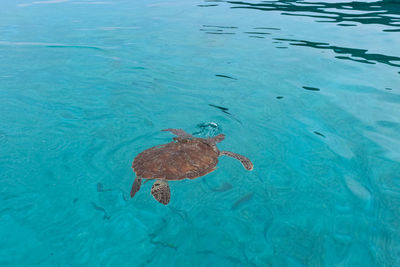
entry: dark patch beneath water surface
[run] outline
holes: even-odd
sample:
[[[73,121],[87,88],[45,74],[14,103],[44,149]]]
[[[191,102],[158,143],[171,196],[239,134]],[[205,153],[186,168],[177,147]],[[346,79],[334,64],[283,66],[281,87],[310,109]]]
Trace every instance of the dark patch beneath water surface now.
[[[344,23],[340,23],[336,25],[348,27],[357,26],[356,24],[348,24]]]
[[[243,33],[252,34],[257,34],[264,35],[268,35],[271,33],[259,32],[245,32]]]
[[[214,107],[221,110],[223,112],[227,114],[232,115],[230,112],[228,112],[229,109],[224,107],[212,104],[209,104],[209,106]]]
[[[230,31],[227,32],[226,30],[232,30],[237,29],[237,27],[231,26],[227,26],[209,25],[202,25],[203,28],[199,30],[202,31],[203,31],[208,34],[222,34],[231,35],[235,34],[234,32]]]
[[[387,32],[400,32],[400,29],[385,29],[382,31]]]
[[[210,34],[219,34],[223,35],[224,34],[228,35],[232,35],[236,33],[226,32],[210,32],[206,31],[205,33]]]
[[[97,188],[97,192],[105,192],[112,191],[112,189],[104,189],[104,188],[103,184],[99,182],[99,184],[98,182],[96,186]]]
[[[214,75],[217,77],[226,78],[230,79],[237,80],[237,79],[230,76],[219,74]]]
[[[347,60],[350,60],[356,62],[368,64],[376,64],[375,62],[371,62],[367,60],[364,60],[356,59],[346,56],[335,56],[335,58]]]
[[[315,131],[314,130],[314,134],[321,136],[325,138],[325,134],[324,136],[322,133]]]
[[[227,115],[235,120],[241,124],[242,124],[242,122],[232,114],[229,112],[227,111],[230,109],[223,107],[211,104],[208,105],[219,109],[224,113],[227,114]]]
[[[320,89],[318,88],[313,87],[303,86],[302,88],[306,90],[313,91],[320,91]]]
[[[267,27],[255,27],[254,29],[258,30],[256,29],[274,30],[281,30],[279,28]]]
[[[215,32],[223,32],[223,30],[221,29],[200,29],[200,31],[203,31],[212,32],[210,31]]]
[[[100,211],[104,213],[103,219],[107,219],[107,220],[111,218],[110,214],[109,216],[106,210],[102,207],[93,202],[91,202],[91,204],[95,210]]]
[[[251,192],[247,194],[242,197],[233,203],[231,208],[234,209],[236,209],[245,203],[249,201],[253,198],[253,193]]]
[[[217,187],[211,188],[210,187],[211,191],[216,192],[225,192],[233,188],[231,184],[226,182],[226,183],[223,184]]]
[[[216,4],[206,4],[202,5],[196,5],[199,7],[208,7],[219,6]]]
[[[226,29],[236,29],[239,27],[229,26],[224,26],[208,25],[203,25],[203,27],[217,28]]]

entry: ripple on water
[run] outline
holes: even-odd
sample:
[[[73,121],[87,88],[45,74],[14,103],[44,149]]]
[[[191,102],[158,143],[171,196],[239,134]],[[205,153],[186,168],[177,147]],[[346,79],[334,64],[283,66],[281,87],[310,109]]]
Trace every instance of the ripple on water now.
[[[268,12],[275,11],[281,11],[281,15],[296,16],[301,16],[315,18],[317,22],[339,23],[362,24],[377,24],[391,26],[396,26],[399,14],[398,4],[390,1],[356,2],[347,1],[343,2],[323,2],[301,1],[295,0],[293,4],[284,3],[281,1],[262,1],[258,3],[242,2],[235,2],[225,1],[233,6],[231,8],[239,8],[256,10]]]
[[[331,45],[327,43],[316,42],[304,40],[283,38],[272,38],[275,40],[286,42],[293,46],[301,46],[313,48],[326,50],[330,50],[338,54],[348,54],[348,56],[335,56],[335,58],[347,60],[351,60],[357,62],[363,63],[372,64],[380,63],[396,67],[400,67],[400,57],[389,55],[374,53],[368,53],[368,49],[362,49],[346,47]],[[358,59],[361,58],[362,60]]]
[[[58,43],[53,43],[33,42],[16,42],[4,41],[0,41],[0,45],[15,46],[35,46],[53,48],[70,48],[75,49],[73,48],[80,49],[92,49],[102,51],[106,49],[107,48],[94,46],[86,45],[74,45]]]
[[[212,137],[222,133],[222,129],[220,125],[215,122],[205,122],[197,125],[198,131],[194,132],[193,135],[203,138]]]

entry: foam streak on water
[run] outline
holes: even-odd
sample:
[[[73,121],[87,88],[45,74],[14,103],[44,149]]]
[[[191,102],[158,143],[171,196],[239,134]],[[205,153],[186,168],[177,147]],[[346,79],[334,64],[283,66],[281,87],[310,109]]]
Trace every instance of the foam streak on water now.
[[[0,265],[5,266],[366,266],[400,266],[400,141],[400,4],[395,1],[228,1],[174,0],[170,1],[4,0],[0,5]],[[182,128],[198,137],[227,135],[218,148],[246,155],[254,162],[254,170],[248,173],[237,160],[221,156],[217,170],[200,179],[170,182],[172,196],[169,206],[160,205],[149,194],[153,182],[145,183],[133,199],[128,196],[134,177],[131,167],[133,158],[146,148],[171,141],[172,134],[159,131],[166,128]]]

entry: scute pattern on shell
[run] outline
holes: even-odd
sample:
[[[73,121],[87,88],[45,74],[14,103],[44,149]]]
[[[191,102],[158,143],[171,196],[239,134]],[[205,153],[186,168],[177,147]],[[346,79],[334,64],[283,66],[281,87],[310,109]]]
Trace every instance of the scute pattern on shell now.
[[[149,179],[181,180],[186,178],[193,179],[204,175],[214,170],[218,162],[219,152],[216,147],[211,145],[200,138],[194,138],[192,139],[186,139],[157,146],[148,149],[140,153],[134,160],[132,166],[137,176]]]

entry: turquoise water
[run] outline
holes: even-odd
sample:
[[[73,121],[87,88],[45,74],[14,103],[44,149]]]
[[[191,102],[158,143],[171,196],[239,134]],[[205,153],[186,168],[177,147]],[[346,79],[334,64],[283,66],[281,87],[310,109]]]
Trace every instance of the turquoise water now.
[[[400,4],[395,1],[256,1],[252,2],[179,0],[175,1],[81,0],[2,0],[0,8],[0,266],[364,266],[400,266]],[[254,162],[254,171],[248,172],[234,159],[221,158],[217,170],[200,179],[171,182],[172,197],[168,207],[157,203],[150,195],[151,183],[146,183],[132,200],[129,195],[134,177],[131,167],[133,158],[146,148],[171,141],[172,135],[159,131],[165,128],[181,128],[202,138],[222,133],[227,136],[218,148],[243,154]]]

